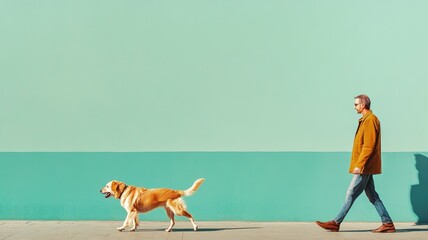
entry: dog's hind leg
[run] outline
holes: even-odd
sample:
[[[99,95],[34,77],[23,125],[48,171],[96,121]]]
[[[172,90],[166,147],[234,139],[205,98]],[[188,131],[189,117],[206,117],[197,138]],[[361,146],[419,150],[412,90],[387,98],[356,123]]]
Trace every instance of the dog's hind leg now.
[[[170,224],[168,228],[164,230],[166,231],[164,232],[168,232],[172,231],[172,229],[175,224],[174,216],[174,212],[167,206],[165,208],[167,215],[170,219]]]
[[[193,226],[194,231],[197,231],[198,229],[198,224],[197,226],[191,214],[189,213],[185,210],[183,210],[180,214],[176,214],[178,215],[187,217],[190,221]]]
[[[167,206],[169,206],[173,212],[174,213],[179,216],[184,216],[188,218],[193,226],[194,231],[197,231],[198,227],[195,222],[192,216],[187,210],[184,202],[183,199],[179,198],[175,200],[168,200],[167,202]]]

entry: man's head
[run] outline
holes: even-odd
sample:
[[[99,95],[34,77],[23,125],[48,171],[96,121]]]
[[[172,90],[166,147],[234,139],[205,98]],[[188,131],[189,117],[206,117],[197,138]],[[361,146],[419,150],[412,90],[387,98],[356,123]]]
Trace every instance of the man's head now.
[[[363,114],[369,110],[370,110],[370,107],[371,103],[370,99],[367,95],[363,94],[359,95],[354,98],[354,108],[359,114]]]

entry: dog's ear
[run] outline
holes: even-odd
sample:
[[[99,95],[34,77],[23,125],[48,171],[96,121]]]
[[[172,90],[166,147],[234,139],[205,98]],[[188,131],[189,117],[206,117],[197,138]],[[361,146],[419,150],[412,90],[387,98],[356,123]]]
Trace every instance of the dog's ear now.
[[[112,189],[114,192],[114,194],[115,198],[119,199],[123,192],[126,186],[123,182],[114,181],[112,184]]]

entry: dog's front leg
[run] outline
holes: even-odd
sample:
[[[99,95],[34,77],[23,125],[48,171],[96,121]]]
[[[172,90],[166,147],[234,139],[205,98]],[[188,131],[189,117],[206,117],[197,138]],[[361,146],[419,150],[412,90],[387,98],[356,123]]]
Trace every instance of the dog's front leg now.
[[[132,231],[136,231],[138,224],[139,226],[138,219],[138,212],[137,210],[133,210],[131,213],[130,219],[131,219],[133,227],[129,230]]]
[[[129,224],[130,220],[130,216],[132,212],[128,212],[127,216],[124,221],[122,226],[117,228],[118,231],[123,231]]]
[[[122,226],[117,228],[118,231],[122,231],[126,228],[128,224],[128,220],[126,218]]]

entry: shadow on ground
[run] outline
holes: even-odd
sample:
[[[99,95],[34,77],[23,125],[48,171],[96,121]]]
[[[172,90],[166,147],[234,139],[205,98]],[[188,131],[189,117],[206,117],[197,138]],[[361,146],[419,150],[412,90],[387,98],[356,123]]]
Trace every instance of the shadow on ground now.
[[[235,228],[202,228],[197,230],[197,232],[208,232],[227,231],[246,230],[253,229],[260,229],[260,227],[239,227]],[[193,229],[189,228],[179,228],[175,229],[175,227],[172,232],[195,232]],[[164,231],[165,229],[161,228],[163,229],[137,229],[136,232],[141,232],[160,231]]]

